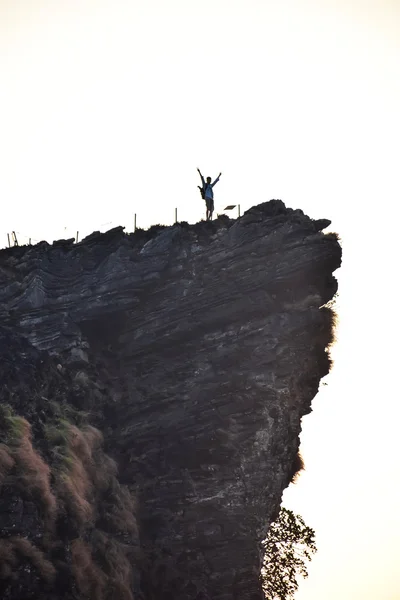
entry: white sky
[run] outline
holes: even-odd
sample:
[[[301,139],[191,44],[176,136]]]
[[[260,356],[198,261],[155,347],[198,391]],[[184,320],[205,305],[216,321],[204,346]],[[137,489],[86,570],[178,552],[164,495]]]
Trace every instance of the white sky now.
[[[7,245],[6,232],[17,231],[20,242],[82,235],[121,224],[132,230],[134,212],[139,226],[172,222],[176,206],[179,218],[193,222],[204,216],[205,208],[198,191],[198,166],[206,177],[224,173],[215,190],[217,213],[227,204],[241,204],[242,209],[275,197],[315,218],[331,218],[343,241],[344,263],[338,275],[340,284],[338,341],[334,351],[335,367],[314,403],[314,412],[304,420],[302,442],[307,471],[285,495],[285,504],[299,512],[316,531],[319,550],[310,567],[310,578],[301,584],[297,600],[400,600],[400,577],[398,545],[400,539],[398,433],[397,338],[398,223],[400,136],[400,2],[396,0],[168,0],[67,0],[0,0],[0,246]]]

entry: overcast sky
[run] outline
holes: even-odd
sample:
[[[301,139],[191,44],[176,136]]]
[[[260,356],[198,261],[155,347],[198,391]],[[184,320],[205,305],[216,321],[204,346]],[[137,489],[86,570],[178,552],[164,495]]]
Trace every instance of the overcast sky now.
[[[400,3],[396,0],[85,0],[0,0],[0,247],[7,244],[7,232],[16,231],[20,242],[83,235],[122,224],[131,232],[135,212],[139,226],[173,222],[175,206],[179,218],[193,222],[205,216],[205,207],[198,191],[198,166],[206,177],[224,173],[215,190],[216,211],[220,213],[227,204],[241,204],[241,210],[275,197],[315,218],[330,218],[343,243],[343,267],[337,274],[340,286],[338,340],[334,350],[335,366],[313,404],[314,411],[304,419],[302,444],[307,470],[284,496],[285,504],[301,514],[316,531],[319,550],[310,567],[310,578],[301,585],[296,600],[400,600],[400,577],[398,545],[400,538],[398,432],[399,427],[397,283],[399,250],[398,233],[400,108]]]

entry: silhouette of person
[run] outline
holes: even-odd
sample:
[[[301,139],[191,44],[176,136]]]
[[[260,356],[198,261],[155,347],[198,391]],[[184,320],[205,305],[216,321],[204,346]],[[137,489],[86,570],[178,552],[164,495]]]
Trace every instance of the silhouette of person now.
[[[211,177],[207,177],[206,182],[203,176],[198,168],[197,169],[201,178],[202,184],[202,195],[206,203],[206,219],[207,221],[212,219],[212,215],[214,210],[214,200],[213,189],[214,185],[218,182],[222,174],[221,172],[212,184],[211,181]]]

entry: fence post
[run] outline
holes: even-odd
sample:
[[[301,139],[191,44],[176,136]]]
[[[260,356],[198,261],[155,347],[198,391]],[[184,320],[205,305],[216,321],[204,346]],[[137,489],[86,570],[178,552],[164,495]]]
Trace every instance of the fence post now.
[[[177,208],[175,208],[175,223],[177,223]]]
[[[78,243],[79,235],[79,231],[77,231],[76,234],[76,243]]]
[[[136,230],[136,212],[134,215],[134,233]]]
[[[13,239],[14,243],[14,246],[18,246],[19,245],[18,242],[17,237],[15,231],[13,231],[12,234]]]
[[[29,245],[31,245],[31,238],[29,238]]]
[[[10,238],[9,232],[8,234],[7,232],[8,243],[8,247],[11,247]]]
[[[241,215],[240,214],[240,204],[238,204],[238,219]]]

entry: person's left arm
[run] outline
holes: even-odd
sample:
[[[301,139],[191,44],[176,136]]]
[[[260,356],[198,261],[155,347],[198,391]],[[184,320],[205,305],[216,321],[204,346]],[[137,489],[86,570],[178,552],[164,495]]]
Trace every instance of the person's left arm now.
[[[211,185],[213,187],[219,180],[222,174],[223,173],[219,173],[218,177],[216,179]]]

